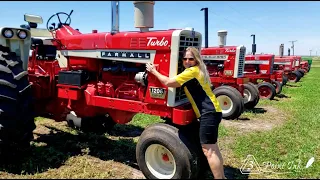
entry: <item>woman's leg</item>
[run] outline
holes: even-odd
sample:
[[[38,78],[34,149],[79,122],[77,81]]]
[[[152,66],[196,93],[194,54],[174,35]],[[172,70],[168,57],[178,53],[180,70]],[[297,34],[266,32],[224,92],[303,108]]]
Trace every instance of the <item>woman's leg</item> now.
[[[220,152],[217,142],[219,125],[221,121],[222,117],[222,113],[211,113],[203,115],[202,115],[200,119],[200,142],[202,146],[202,149],[208,161],[208,163],[213,174],[215,179],[225,179],[224,172],[223,163],[223,159]]]
[[[222,157],[218,146],[217,143],[215,144],[202,144],[202,149],[208,161],[208,163],[213,174],[215,179],[226,179],[224,173],[223,163],[223,159]]]

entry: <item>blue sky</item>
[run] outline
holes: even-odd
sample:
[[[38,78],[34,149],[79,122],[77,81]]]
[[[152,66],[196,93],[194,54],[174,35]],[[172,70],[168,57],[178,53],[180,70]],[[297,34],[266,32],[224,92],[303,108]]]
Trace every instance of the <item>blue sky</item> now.
[[[154,9],[154,29],[163,29],[193,27],[204,35],[204,12],[199,10],[204,7],[209,7],[209,45],[217,45],[218,41],[217,36],[217,31],[222,29],[228,30],[227,45],[245,45],[247,48],[247,52],[251,52],[252,39],[251,34],[256,34],[257,53],[278,53],[280,43],[285,43],[285,54],[287,54],[287,50],[292,44],[287,41],[298,40],[295,44],[295,55],[309,55],[312,48],[312,55],[320,54],[319,36],[320,22],[319,24],[320,15],[319,11],[320,7],[320,2],[268,1],[257,2],[235,1],[189,1],[181,2],[173,1],[169,2],[161,1],[156,1]],[[84,2],[78,1],[66,1],[34,2],[30,1],[26,2],[8,2],[3,1],[1,4],[0,18],[1,26],[19,26],[24,23],[23,16],[26,13],[39,15],[43,17],[44,23],[38,27],[44,27],[49,17],[56,12],[64,12],[68,13],[73,9],[71,26],[75,28],[79,28],[82,33],[89,33],[92,29],[96,29],[101,32],[106,32],[111,30],[111,1]],[[120,31],[135,30],[134,25],[134,12],[133,1],[120,2]]]

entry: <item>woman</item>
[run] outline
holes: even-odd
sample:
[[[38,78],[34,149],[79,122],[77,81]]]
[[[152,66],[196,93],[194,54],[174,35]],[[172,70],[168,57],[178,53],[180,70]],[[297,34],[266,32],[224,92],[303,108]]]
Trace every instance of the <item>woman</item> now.
[[[216,179],[224,179],[223,160],[219,148],[217,144],[218,132],[218,128],[222,118],[222,110],[216,98],[211,89],[211,83],[209,75],[206,66],[200,56],[199,52],[196,48],[192,47],[188,47],[185,51],[183,58],[183,65],[186,69],[181,73],[174,77],[170,78],[161,74],[156,70],[152,64],[148,63],[146,66],[147,71],[148,71],[154,75],[159,79],[161,83],[169,87],[177,87],[184,86],[184,90],[190,102],[197,117],[200,121],[200,128],[199,133],[201,146],[204,153],[208,161],[210,167],[213,174]]]

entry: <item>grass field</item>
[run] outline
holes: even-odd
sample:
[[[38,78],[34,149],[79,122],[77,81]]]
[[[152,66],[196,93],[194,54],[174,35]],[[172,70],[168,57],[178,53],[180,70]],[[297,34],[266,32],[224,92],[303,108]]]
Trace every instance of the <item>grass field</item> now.
[[[320,133],[320,100],[320,60],[314,60],[311,71],[302,78],[301,82],[295,83],[290,83],[284,88],[282,93],[272,101],[262,100],[254,110],[245,112],[237,121],[223,121],[220,127],[220,136],[219,143],[225,162],[225,170],[227,178],[247,178],[251,179],[256,178],[320,178]],[[34,132],[35,139],[32,143],[32,151],[26,154],[25,158],[19,159],[17,163],[8,162],[0,165],[0,178],[144,178],[135,161],[135,145],[144,127],[152,123],[163,121],[157,117],[139,114],[127,125],[117,125],[109,135],[103,135],[85,134],[67,127],[65,122],[54,122],[48,119],[37,118],[37,128]],[[241,174],[240,169],[246,163],[247,155],[253,155],[256,161],[250,174]],[[310,168],[305,168],[307,161],[312,157],[316,159]],[[212,178],[212,174],[208,171],[207,178]],[[252,173],[260,167],[257,174]]]

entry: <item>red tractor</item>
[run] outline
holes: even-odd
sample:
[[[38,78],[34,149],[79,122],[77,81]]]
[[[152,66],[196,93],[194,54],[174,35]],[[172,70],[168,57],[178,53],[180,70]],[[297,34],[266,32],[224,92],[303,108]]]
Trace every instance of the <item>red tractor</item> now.
[[[279,56],[275,56],[275,60],[274,58],[275,64],[278,64],[279,67],[277,69],[285,70],[284,71],[285,78],[287,78],[289,82],[297,82],[301,79],[302,75],[299,71],[296,70],[296,60],[295,56],[290,56],[290,51],[288,51],[288,56],[284,56],[283,54],[284,50],[284,45],[282,44],[280,45]]]
[[[303,70],[305,74],[309,72],[310,70],[309,64],[308,61],[301,61],[300,66],[302,70]]]
[[[244,58],[246,50],[245,46],[225,46],[226,40],[227,31],[219,31],[218,36],[220,37],[219,46],[217,47],[208,47],[208,8],[203,8],[205,15],[205,47],[201,49],[201,55],[207,66],[208,71],[210,75],[211,81],[215,88],[213,91],[219,101],[221,107],[223,111],[223,119],[235,119],[239,117],[243,112],[245,108],[250,109],[255,107],[259,100],[258,90],[253,85],[248,83],[248,78],[243,78],[244,63],[245,59]],[[248,94],[251,94],[251,96],[245,96]]]
[[[264,99],[268,99],[272,100],[275,96],[277,94],[281,93],[282,87],[281,83],[280,82],[282,82],[282,78],[280,79],[281,81],[276,81],[274,80],[275,78],[273,73],[274,55],[268,54],[258,54],[254,55],[246,55],[245,58],[245,77],[249,78],[252,83],[256,85],[257,85],[258,91],[259,89],[260,98]]]
[[[302,60],[301,56],[294,56],[296,61],[295,62],[295,71],[296,69],[299,73],[300,71],[301,77],[304,77],[305,73],[305,72],[302,68],[301,66]]]
[[[0,30],[0,154],[1,156],[0,162],[3,162],[2,157],[12,157],[18,155],[24,154],[25,152],[20,153],[15,150],[23,150],[29,147],[30,142],[33,138],[33,130],[35,129],[33,104],[34,104],[32,97],[31,86],[28,80],[27,71],[28,54],[29,52],[31,41],[29,31],[22,28],[1,27]],[[12,153],[17,153],[16,155],[12,155]]]
[[[68,14],[62,12],[52,15],[47,22],[47,31],[52,34],[52,38],[35,37],[38,31],[35,25],[35,15],[26,27],[34,32],[32,40],[32,52],[28,72],[35,100],[37,114],[49,114],[56,121],[68,121],[69,125],[75,126],[84,131],[100,131],[105,132],[111,129],[115,123],[126,124],[138,113],[142,113],[160,116],[166,123],[159,123],[148,126],[140,136],[136,149],[137,162],[142,172],[147,178],[162,179],[198,178],[201,174],[200,170],[207,161],[202,152],[198,137],[199,123],[191,106],[182,88],[167,88],[156,78],[145,70],[145,63],[152,62],[162,74],[172,77],[183,71],[182,60],[183,51],[189,46],[194,46],[200,50],[203,36],[198,32],[186,29],[177,29],[149,31],[153,26],[153,11],[154,1],[135,1],[135,26],[141,31],[119,32],[118,1],[112,1],[112,32],[95,32],[84,34],[70,26],[72,12]],[[59,22],[50,24],[50,20],[57,15]],[[66,16],[66,21],[62,22],[61,14]],[[26,65],[28,60],[23,61]]]

